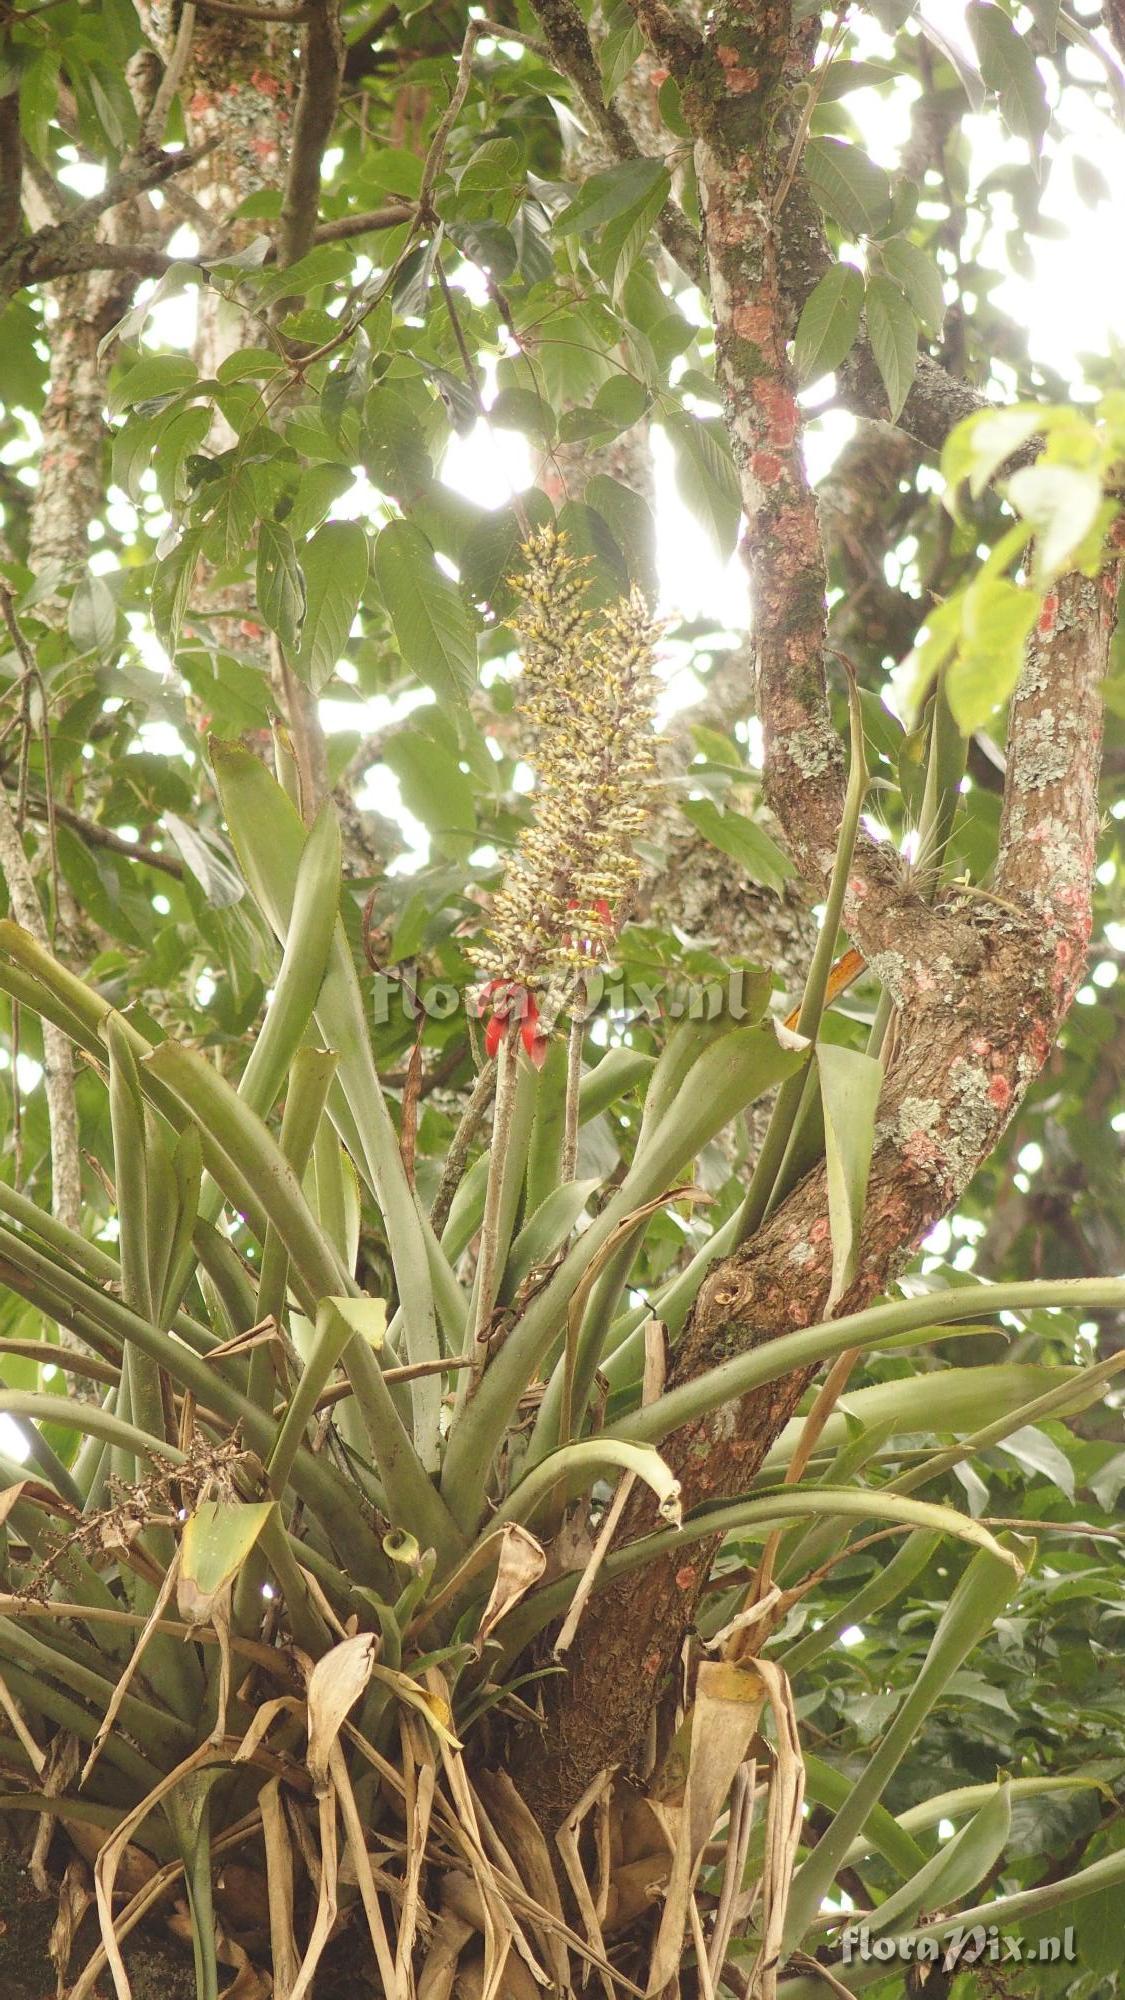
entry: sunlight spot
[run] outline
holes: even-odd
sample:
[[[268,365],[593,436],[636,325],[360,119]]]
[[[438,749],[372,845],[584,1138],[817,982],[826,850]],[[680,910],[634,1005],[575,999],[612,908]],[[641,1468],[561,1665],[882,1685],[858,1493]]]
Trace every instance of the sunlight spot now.
[[[0,1415],[0,1444],[9,1457],[22,1463],[28,1459],[29,1450],[25,1437],[17,1424],[8,1415]]]

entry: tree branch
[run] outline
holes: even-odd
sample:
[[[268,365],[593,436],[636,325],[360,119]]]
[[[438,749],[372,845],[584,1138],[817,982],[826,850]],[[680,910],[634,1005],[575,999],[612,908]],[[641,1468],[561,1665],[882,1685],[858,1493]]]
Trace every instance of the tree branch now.
[[[291,8],[237,4],[237,0],[196,0],[200,11],[241,19],[252,24],[300,24],[310,18],[310,7],[299,5]]]
[[[0,301],[8,298],[24,287],[77,270],[99,268],[96,264],[83,260],[84,235],[103,213],[137,194],[161,186],[165,181],[195,165],[215,145],[214,140],[199,148],[139,157],[129,162],[108,178],[104,189],[76,205],[63,221],[47,225],[16,245],[0,261]],[[97,245],[100,254],[114,246]],[[112,260],[103,268],[119,268]]]
[[[335,119],[345,54],[337,0],[311,0],[302,54],[300,87],[292,131],[292,144],[280,220],[277,260],[283,269],[306,254],[314,239],[320,193],[322,161]]]
[[[184,864],[177,856],[151,847],[141,842],[131,841],[112,830],[57,802],[52,803],[32,793],[27,800],[28,809],[36,818],[47,820],[49,814],[59,823],[71,829],[89,846],[103,849],[137,861],[177,880],[183,880],[186,872]]]
[[[195,0],[184,0],[172,51],[142,128],[142,151],[149,151],[162,145],[169,111],[180,86],[190,58],[196,18]]]
[[[997,895],[1031,910],[1054,956],[1052,975],[1067,1005],[1081,980],[1091,925],[1090,891],[1100,820],[1096,783],[1102,728],[1101,689],[1116,612],[1120,564],[1115,562],[1095,579],[1070,573],[1047,598],[1009,711],[1006,776],[996,879]]]
[[[22,150],[20,128],[18,92],[12,91],[0,99],[0,256],[19,235],[21,223]]]
[[[544,34],[552,63],[573,86],[594,126],[616,158],[623,161],[640,157],[640,149],[618,105],[604,101],[599,67],[585,21],[574,0],[531,0]],[[693,282],[699,282],[703,272],[700,240],[676,202],[667,202],[657,223],[657,232],[668,254]],[[502,38],[507,31],[497,25],[493,31]]]

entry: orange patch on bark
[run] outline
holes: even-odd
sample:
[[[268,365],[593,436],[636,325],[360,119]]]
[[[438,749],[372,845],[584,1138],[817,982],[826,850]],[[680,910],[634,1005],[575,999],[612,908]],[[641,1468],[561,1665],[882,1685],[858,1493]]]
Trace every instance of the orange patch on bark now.
[[[734,332],[760,349],[766,348],[770,343],[774,326],[774,315],[771,305],[760,300],[755,300],[736,307],[731,316],[731,322]]]

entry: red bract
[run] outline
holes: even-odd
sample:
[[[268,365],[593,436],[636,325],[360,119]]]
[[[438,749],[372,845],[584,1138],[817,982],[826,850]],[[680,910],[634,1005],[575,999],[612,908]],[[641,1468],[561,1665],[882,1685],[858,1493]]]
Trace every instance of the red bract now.
[[[547,1055],[548,1037],[540,1023],[538,1007],[534,995],[524,986],[496,979],[484,987],[479,998],[478,1010],[489,1014],[485,1035],[485,1048],[487,1056],[493,1058],[497,1055],[509,1022],[514,1012],[520,1021],[520,1039],[531,1062],[538,1069],[542,1067]]]

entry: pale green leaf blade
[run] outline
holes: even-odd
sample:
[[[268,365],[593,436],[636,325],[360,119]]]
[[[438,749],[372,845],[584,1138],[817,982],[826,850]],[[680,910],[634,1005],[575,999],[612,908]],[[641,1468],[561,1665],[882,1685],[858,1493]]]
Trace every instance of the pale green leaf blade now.
[[[935,339],[940,336],[945,314],[945,304],[941,272],[930,255],[905,237],[896,237],[885,243],[882,249],[883,263],[888,273],[902,289],[926,334]]]
[[[207,1500],[199,1503],[188,1517],[183,1530],[177,1598],[180,1615],[193,1626],[207,1623],[216,1600],[242,1569],[275,1505],[272,1501],[249,1503],[221,1500]]]
[[[263,621],[277,635],[285,649],[291,653],[296,644],[298,630],[305,610],[305,586],[292,537],[287,527],[267,517],[259,526],[256,575],[257,607]]]
[[[807,141],[803,157],[804,170],[812,195],[830,217],[856,238],[874,233],[885,219],[890,208],[891,192],[889,177],[861,148],[834,138],[817,138]]]
[[[912,307],[898,286],[885,277],[877,276],[868,281],[866,297],[866,312],[868,337],[887,395],[892,422],[897,420],[913,382],[917,361],[917,323]]]
[[[467,700],[477,679],[477,647],[469,613],[456,586],[437,565],[431,544],[415,524],[402,520],[389,522],[375,542],[373,577],[390,614],[405,664],[442,699],[460,704]]]
[[[864,285],[860,272],[853,265],[838,263],[820,280],[805,303],[796,329],[794,355],[799,380],[805,386],[838,367],[852,347],[857,334],[863,305]]]
[[[666,419],[668,435],[673,448],[677,484],[684,501],[709,532],[720,555],[725,559],[735,551],[741,508],[739,485],[724,433],[719,425],[684,412],[675,412]]]
[[[368,543],[365,531],[358,522],[334,521],[325,523],[302,548],[301,558],[307,601],[299,646],[292,661],[295,669],[316,694],[328,682],[343,652],[362,596],[368,573]]]
[[[1012,132],[1029,140],[1033,161],[1038,157],[1050,118],[1044,83],[1028,40],[1018,32],[1008,15],[991,0],[971,0],[965,16],[976,46],[984,82],[998,94],[1002,116]]]
[[[589,176],[573,200],[555,219],[554,228],[558,235],[574,233],[586,234],[601,228],[645,199],[666,173],[664,161],[652,158],[637,158]]]
[[[817,1062],[824,1119],[829,1214],[833,1254],[831,1288],[824,1312],[829,1314],[851,1284],[856,1268],[873,1146],[876,1114],[883,1078],[882,1063],[865,1053],[822,1042],[817,1047]]]

